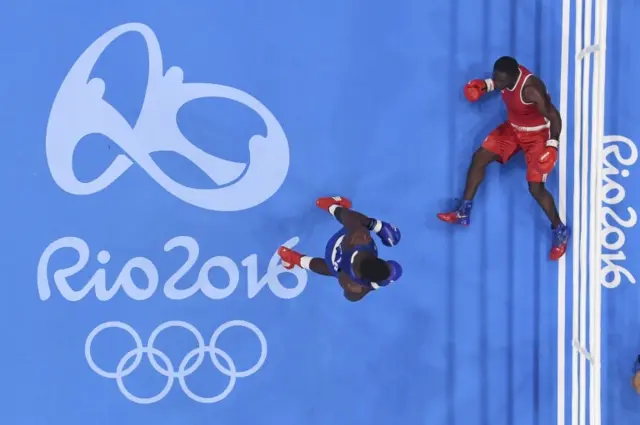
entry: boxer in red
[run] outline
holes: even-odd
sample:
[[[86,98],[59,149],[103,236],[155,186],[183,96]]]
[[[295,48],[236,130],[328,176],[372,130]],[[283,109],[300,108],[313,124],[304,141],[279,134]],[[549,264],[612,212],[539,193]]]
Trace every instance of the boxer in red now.
[[[496,90],[500,91],[507,110],[507,121],[501,124],[488,135],[481,146],[474,154],[468,170],[463,199],[457,210],[436,215],[440,220],[453,224],[469,225],[472,205],[476,192],[484,177],[486,167],[493,162],[505,163],[514,155],[520,151],[524,152],[527,168],[526,176],[530,193],[542,208],[551,223],[553,238],[550,259],[557,260],[565,254],[571,230],[560,219],[553,197],[544,185],[548,175],[554,168],[558,156],[559,138],[562,127],[561,116],[553,104],[543,82],[511,57],[500,57],[494,65],[492,78],[484,80],[472,80],[464,88],[465,97],[471,102],[475,102],[485,95]]]

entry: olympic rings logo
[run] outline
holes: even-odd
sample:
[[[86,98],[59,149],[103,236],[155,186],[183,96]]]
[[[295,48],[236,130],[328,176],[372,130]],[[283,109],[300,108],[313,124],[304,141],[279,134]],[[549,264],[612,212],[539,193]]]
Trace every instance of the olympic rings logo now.
[[[185,394],[194,401],[207,404],[216,403],[226,398],[234,388],[238,378],[250,377],[261,368],[267,358],[267,344],[265,336],[257,326],[244,320],[234,320],[225,323],[216,329],[212,335],[207,346],[197,327],[182,321],[169,321],[158,326],[151,334],[145,346],[136,330],[126,323],[115,321],[105,322],[94,328],[87,338],[85,344],[85,357],[90,368],[96,373],[104,378],[115,379],[121,393],[130,401],[140,404],[151,404],[162,400],[171,390],[176,379]],[[261,346],[260,357],[253,367],[244,371],[237,370],[236,365],[228,354],[216,346],[217,340],[224,331],[233,327],[243,327],[252,331],[257,337]],[[131,335],[135,343],[135,347],[125,354],[118,363],[115,372],[108,372],[96,365],[91,353],[91,347],[94,339],[103,331],[110,328],[123,330]],[[229,382],[224,390],[218,395],[211,397],[198,396],[187,387],[186,378],[197,370],[204,360],[207,353],[214,366],[223,374],[229,378]],[[153,346],[159,334],[164,330],[177,327],[189,330],[195,337],[199,345],[184,356],[176,371],[173,364],[167,355]],[[154,370],[168,379],[161,392],[151,397],[139,397],[132,394],[126,387],[124,383],[124,378],[131,374],[140,364],[145,354]],[[164,364],[164,368],[157,362],[158,357]],[[218,357],[222,358],[227,367],[221,364]],[[194,358],[193,364],[187,368]]]

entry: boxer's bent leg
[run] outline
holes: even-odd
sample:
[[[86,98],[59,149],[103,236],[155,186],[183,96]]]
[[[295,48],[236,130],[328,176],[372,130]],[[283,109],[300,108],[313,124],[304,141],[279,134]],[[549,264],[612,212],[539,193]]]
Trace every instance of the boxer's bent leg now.
[[[529,181],[529,191],[541,207],[550,221],[554,229],[562,223],[553,197],[549,191],[545,187],[543,182],[535,182]]]
[[[312,258],[309,265],[309,270],[321,275],[329,276],[333,275],[329,267],[326,263],[324,259],[320,258]]]
[[[336,205],[329,207],[329,212],[342,224],[346,227],[354,227],[354,225],[360,225],[369,228],[372,222],[372,219],[363,214],[353,210],[349,209]]]
[[[375,230],[377,225],[383,225],[380,221],[367,216],[351,209],[351,201],[345,198],[339,197],[326,197],[320,198],[316,201],[317,206],[327,211],[337,219],[344,227],[352,230],[363,227],[367,228],[369,230]],[[378,228],[375,232],[380,232]]]
[[[300,267],[321,275],[329,276],[333,275],[329,267],[323,258],[317,258],[306,256],[302,256],[300,260]]]
[[[503,163],[507,162],[518,150],[518,145],[512,127],[507,123],[503,123],[491,132],[485,139],[482,145],[474,154],[468,170],[463,198],[464,201],[472,201],[476,194],[477,190],[484,179],[486,168],[489,164],[495,161]]]
[[[520,133],[520,137],[525,156],[527,167],[527,179],[530,193],[541,207],[551,223],[554,229],[562,223],[552,194],[547,190],[544,184],[548,176],[539,172],[536,163],[538,157],[544,152],[545,142],[549,139],[548,131],[529,134]]]
[[[311,270],[311,271],[321,275],[332,276],[331,270],[325,262],[324,258],[316,258],[302,254],[287,247],[282,246],[278,249],[277,253],[282,260],[282,265],[289,270],[295,266],[298,266],[306,270]]]
[[[476,150],[473,155],[472,160],[467,172],[465,187],[463,195],[463,200],[467,201],[471,201],[473,200],[480,185],[484,179],[486,168],[490,163],[498,160],[499,156],[493,152],[492,152],[481,146],[481,147]]]

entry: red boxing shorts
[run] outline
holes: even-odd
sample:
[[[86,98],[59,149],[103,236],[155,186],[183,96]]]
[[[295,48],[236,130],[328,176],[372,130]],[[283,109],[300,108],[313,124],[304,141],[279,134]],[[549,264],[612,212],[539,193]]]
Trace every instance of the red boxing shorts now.
[[[517,130],[508,122],[504,122],[492,131],[485,139],[482,144],[483,148],[499,156],[498,161],[503,164],[521,150],[524,152],[527,169],[526,178],[528,182],[538,183],[546,181],[547,175],[540,173],[537,167],[537,161],[544,151],[546,142],[550,139],[550,132],[548,127],[540,130],[528,131]]]

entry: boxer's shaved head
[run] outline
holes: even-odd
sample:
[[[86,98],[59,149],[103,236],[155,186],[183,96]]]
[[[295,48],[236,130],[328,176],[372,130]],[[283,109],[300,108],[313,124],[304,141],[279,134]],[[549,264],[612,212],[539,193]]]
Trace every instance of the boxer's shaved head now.
[[[389,279],[391,273],[388,264],[383,260],[377,257],[373,256],[369,256],[362,260],[360,267],[361,276],[373,282],[380,283],[388,279]]]
[[[507,88],[511,88],[516,84],[520,71],[518,62],[512,57],[505,56],[500,58],[494,63],[493,74],[493,78],[496,90],[503,90]]]
[[[517,61],[512,57],[504,56],[495,61],[493,71],[498,72],[506,74],[512,77],[517,77],[519,73],[519,65]]]

